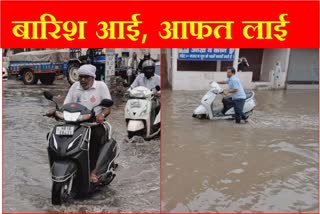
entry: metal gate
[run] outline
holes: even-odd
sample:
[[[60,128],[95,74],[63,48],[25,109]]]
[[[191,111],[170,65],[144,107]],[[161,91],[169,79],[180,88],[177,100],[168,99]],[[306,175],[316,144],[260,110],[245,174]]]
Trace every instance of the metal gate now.
[[[318,49],[291,49],[290,53],[287,82],[289,84],[318,84],[319,56],[319,54]]]
[[[263,49],[243,49],[241,48],[239,53],[239,57],[244,57],[247,59],[250,66],[247,69],[247,71],[252,71],[253,74],[252,81],[259,81],[260,79],[261,68],[263,55]]]

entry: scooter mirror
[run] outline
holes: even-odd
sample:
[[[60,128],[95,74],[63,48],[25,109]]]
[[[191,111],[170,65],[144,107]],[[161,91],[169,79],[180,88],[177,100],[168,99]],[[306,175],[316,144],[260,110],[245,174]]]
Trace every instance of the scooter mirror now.
[[[51,100],[53,100],[53,96],[50,92],[46,91],[43,92],[43,93],[46,99],[53,101]]]
[[[154,88],[158,91],[162,90],[161,89],[159,85],[158,85]]]
[[[114,105],[113,104],[114,102],[112,100],[108,99],[103,99],[100,104],[100,106],[106,107],[110,107]]]

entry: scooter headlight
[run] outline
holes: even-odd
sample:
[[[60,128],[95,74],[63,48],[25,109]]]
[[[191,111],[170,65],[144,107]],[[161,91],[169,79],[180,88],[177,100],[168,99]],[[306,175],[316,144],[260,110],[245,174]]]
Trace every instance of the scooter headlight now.
[[[73,113],[65,111],[64,110],[63,114],[65,121],[74,122],[78,121],[80,119],[81,113],[79,112],[75,112]]]

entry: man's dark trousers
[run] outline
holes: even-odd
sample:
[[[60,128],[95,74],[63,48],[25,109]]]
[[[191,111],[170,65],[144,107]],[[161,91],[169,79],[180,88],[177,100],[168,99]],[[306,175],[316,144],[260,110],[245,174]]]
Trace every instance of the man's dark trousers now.
[[[233,99],[232,101],[235,113],[235,115],[236,123],[240,123],[241,119],[247,120],[245,119],[247,119],[243,112],[243,108],[245,103],[245,99]]]

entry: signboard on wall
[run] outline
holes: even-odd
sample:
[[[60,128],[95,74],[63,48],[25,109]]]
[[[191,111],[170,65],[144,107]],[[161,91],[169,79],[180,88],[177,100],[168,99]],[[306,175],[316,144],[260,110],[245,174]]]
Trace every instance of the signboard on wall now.
[[[233,48],[182,48],[178,50],[178,60],[195,61],[233,61],[234,59],[234,55],[235,49]]]
[[[106,77],[113,76],[115,73],[115,53],[114,49],[106,48],[105,51],[105,75]]]

